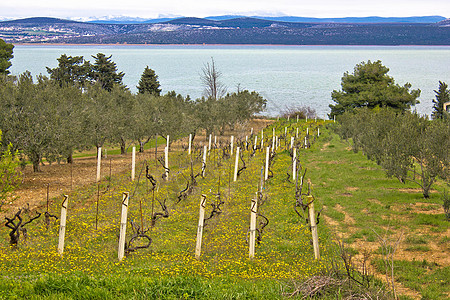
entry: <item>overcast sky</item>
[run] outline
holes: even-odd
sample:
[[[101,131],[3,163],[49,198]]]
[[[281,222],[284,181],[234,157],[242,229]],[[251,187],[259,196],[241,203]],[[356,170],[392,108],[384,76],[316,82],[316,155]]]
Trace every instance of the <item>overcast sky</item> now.
[[[119,15],[147,18],[155,18],[161,15],[203,17],[216,15],[235,14],[273,16],[279,16],[284,15],[310,17],[358,17],[371,16],[394,17],[441,15],[450,18],[450,0],[324,0],[195,0],[105,0],[1,0],[0,7],[0,18],[16,18],[40,16],[67,18]]]

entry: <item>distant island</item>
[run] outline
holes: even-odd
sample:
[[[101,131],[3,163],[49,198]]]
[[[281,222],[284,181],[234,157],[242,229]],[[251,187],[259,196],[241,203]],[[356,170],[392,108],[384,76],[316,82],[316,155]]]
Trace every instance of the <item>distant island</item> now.
[[[185,18],[135,21],[128,23],[124,21],[104,20],[85,22],[43,17],[6,21],[0,22],[0,38],[9,43],[38,43],[95,44],[235,44],[290,45],[450,45],[450,20],[440,16],[401,18],[383,18],[377,17],[359,18],[317,19],[293,17],[268,18],[236,16],[217,16],[206,18]]]

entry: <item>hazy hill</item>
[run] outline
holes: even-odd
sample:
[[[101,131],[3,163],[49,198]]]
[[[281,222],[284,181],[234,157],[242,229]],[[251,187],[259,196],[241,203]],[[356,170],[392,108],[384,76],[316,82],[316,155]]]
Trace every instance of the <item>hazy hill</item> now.
[[[450,20],[442,20],[436,23],[413,23],[405,22],[389,23],[375,22],[371,23],[309,22],[288,22],[247,17],[231,18],[225,18],[218,20],[199,18],[181,18],[155,23],[143,23],[121,24],[81,22],[45,17],[0,22],[0,37],[8,42],[19,43],[102,43],[114,44],[118,43],[149,44],[276,44],[299,45],[450,45]]]

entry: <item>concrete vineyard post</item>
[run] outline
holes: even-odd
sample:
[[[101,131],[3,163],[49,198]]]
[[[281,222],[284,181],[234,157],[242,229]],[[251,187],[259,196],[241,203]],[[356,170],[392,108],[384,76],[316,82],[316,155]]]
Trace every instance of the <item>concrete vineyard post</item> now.
[[[62,255],[63,254],[64,246],[65,235],[66,223],[67,212],[68,202],[68,195],[64,195],[64,199],[61,206],[60,224],[59,231],[58,254]]]
[[[272,151],[275,151],[275,135],[273,135],[272,140]]]
[[[294,144],[294,137],[291,137],[290,149],[292,149]]]
[[[307,135],[309,135],[309,127],[307,127],[306,134]]]
[[[320,135],[320,128],[318,128],[317,136],[319,137]]]
[[[296,115],[296,121],[298,124],[299,117],[300,116]]]
[[[131,176],[131,180],[134,181],[135,177],[135,173],[136,157],[136,147],[132,147],[132,167]]]
[[[251,202],[251,212],[250,221],[249,242],[249,258],[254,258],[255,252],[256,232],[256,227],[257,209],[257,205],[258,193],[257,191],[255,197]]]
[[[304,140],[305,150],[307,147],[307,139],[306,135]]]
[[[166,146],[169,151],[170,140],[170,136],[168,135],[167,135],[167,141],[165,142],[167,142]]]
[[[268,180],[268,174],[269,164],[270,152],[270,148],[268,145],[266,149],[266,153],[265,170],[265,180]]]
[[[202,170],[202,176],[205,177],[206,167],[206,162],[207,156],[206,158],[207,150],[207,146],[204,146],[203,157],[203,162],[202,160],[203,165]]]
[[[233,155],[233,151],[234,141],[234,136],[231,136],[230,143],[231,150],[230,151],[230,155]]]
[[[199,212],[199,219],[197,233],[196,244],[195,255],[196,259],[199,259],[201,254],[202,236],[203,233],[204,219],[205,208],[206,196],[207,195],[203,194],[201,196]]]
[[[101,177],[101,160],[102,152],[101,147],[98,148],[97,159],[97,167],[96,182],[99,182]]]
[[[251,129],[250,135],[253,135],[253,126]]]
[[[318,237],[317,226],[315,217],[314,204],[314,199],[312,196],[308,196],[307,199],[308,203],[309,221],[310,219],[312,237],[313,241],[314,255],[316,260],[319,260],[320,258],[319,246]]]
[[[308,122],[308,117],[306,115],[306,121],[304,122]]]
[[[293,150],[293,181],[297,180],[296,179],[296,175],[297,161],[297,150],[295,147]]]
[[[212,134],[209,134],[208,149],[208,151],[211,151],[212,138]]]
[[[189,134],[188,148],[188,152],[189,156],[191,154],[192,142],[192,134]]]
[[[234,167],[234,180],[233,180],[234,182],[237,181],[237,177],[239,162],[239,157],[240,147],[237,147],[236,150],[235,169]]]
[[[164,161],[165,167],[164,166],[165,170],[165,180],[168,181],[169,179],[169,163],[168,158],[169,160],[168,151],[169,153],[169,148],[166,146],[164,150],[165,157]]]
[[[120,231],[119,241],[118,254],[118,258],[120,262],[124,257],[125,245],[127,218],[127,214],[129,199],[129,195],[128,191],[123,193],[122,206],[121,216]]]
[[[296,131],[296,138],[298,138],[299,134],[299,130],[297,126]]]
[[[254,142],[253,149],[256,150],[258,137],[256,134]]]
[[[215,134],[214,139],[214,149],[216,149],[217,141],[217,137]]]

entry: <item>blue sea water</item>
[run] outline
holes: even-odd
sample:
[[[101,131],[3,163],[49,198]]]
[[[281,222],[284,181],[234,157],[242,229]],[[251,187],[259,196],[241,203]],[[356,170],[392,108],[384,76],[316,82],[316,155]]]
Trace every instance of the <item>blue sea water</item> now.
[[[195,45],[25,45],[15,45],[11,71],[15,76],[27,70],[34,75],[42,74],[47,75],[46,67],[57,67],[57,58],[64,54],[83,57],[93,62],[92,56],[100,52],[111,56],[119,70],[125,73],[124,82],[132,91],[136,91],[136,86],[146,65],[155,70],[164,92],[173,90],[185,96],[189,95],[194,99],[201,97],[204,89],[201,80],[202,67],[213,58],[217,67],[222,74],[222,81],[230,92],[236,91],[238,85],[242,89],[255,90],[268,100],[266,115],[274,116],[288,106],[309,106],[315,109],[319,117],[324,118],[330,110],[328,106],[332,101],[330,96],[332,91],[340,88],[341,78],[346,71],[352,73],[356,64],[369,60],[381,60],[384,65],[390,68],[389,75],[393,76],[398,84],[403,85],[408,82],[412,84],[412,88],[421,90],[420,104],[415,107],[419,113],[429,115],[432,110],[432,100],[439,81],[450,83],[450,47],[403,46],[399,47],[381,46],[289,46]]]

